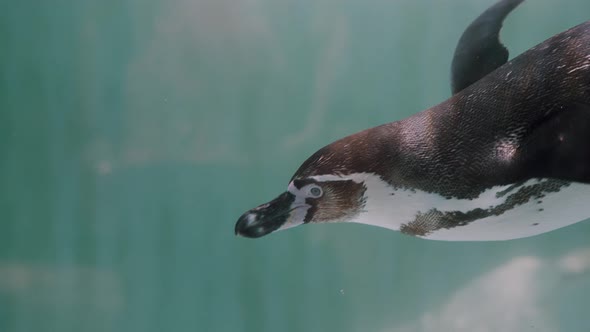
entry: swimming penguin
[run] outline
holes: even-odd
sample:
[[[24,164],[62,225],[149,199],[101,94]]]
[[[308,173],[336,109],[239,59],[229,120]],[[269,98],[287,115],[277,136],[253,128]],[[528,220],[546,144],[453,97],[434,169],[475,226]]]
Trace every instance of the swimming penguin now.
[[[590,20],[552,37],[508,62],[508,50],[497,40],[503,20],[522,0],[503,0],[490,7],[466,29],[457,46],[452,64],[451,82],[453,95],[448,100],[408,118],[361,131],[323,147],[304,162],[292,177],[286,191],[273,200],[244,213],[234,226],[237,235],[254,238],[302,224],[330,222],[354,222],[383,227],[426,239],[464,241],[507,240],[537,235],[590,218]]]

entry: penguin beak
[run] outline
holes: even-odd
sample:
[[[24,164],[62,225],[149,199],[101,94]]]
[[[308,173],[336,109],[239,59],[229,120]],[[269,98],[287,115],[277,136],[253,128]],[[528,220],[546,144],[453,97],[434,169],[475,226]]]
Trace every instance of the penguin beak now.
[[[258,238],[273,232],[282,227],[290,218],[292,210],[291,208],[292,204],[295,200],[295,196],[287,191],[268,203],[259,206],[244,213],[238,220],[235,226],[235,234],[238,235],[251,238]]]

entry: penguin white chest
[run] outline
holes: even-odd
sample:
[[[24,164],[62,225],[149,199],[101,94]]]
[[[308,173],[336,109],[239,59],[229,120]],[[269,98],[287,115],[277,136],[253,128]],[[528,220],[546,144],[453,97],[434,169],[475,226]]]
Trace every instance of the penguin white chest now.
[[[477,198],[468,199],[447,198],[437,194],[417,190],[394,188],[373,174],[355,174],[353,177],[364,181],[366,187],[364,207],[355,222],[397,230],[407,234],[427,239],[454,241],[479,241],[506,240],[534,236],[576,223],[590,217],[590,185],[551,179],[532,179],[522,183],[492,187],[482,192]]]

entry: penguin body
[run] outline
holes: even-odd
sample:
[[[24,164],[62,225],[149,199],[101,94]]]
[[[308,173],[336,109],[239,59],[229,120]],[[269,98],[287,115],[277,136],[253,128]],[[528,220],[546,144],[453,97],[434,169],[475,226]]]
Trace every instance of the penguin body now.
[[[271,202],[248,211],[236,222],[236,233],[248,237],[259,237],[274,231],[305,223],[348,221],[380,226],[427,239],[476,241],[483,240],[505,240],[536,235],[575,223],[590,217],[590,153],[590,20],[554,36],[507,63],[508,54],[498,40],[498,33],[505,16],[522,1],[503,0],[484,12],[465,32],[455,53],[452,76],[453,96],[440,104],[405,119],[365,130],[339,140],[319,150],[306,160],[291,179],[287,191]],[[486,46],[489,60],[478,54]]]

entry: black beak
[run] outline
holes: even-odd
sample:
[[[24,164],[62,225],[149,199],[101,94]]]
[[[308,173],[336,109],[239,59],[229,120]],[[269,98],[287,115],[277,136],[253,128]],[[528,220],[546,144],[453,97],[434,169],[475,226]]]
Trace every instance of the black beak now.
[[[291,211],[291,206],[295,199],[295,196],[289,192],[285,192],[272,201],[268,203],[259,206],[244,213],[238,220],[235,226],[235,234],[238,235],[250,238],[258,238],[273,232],[281,227],[287,220]]]

